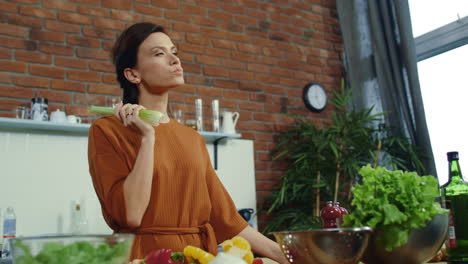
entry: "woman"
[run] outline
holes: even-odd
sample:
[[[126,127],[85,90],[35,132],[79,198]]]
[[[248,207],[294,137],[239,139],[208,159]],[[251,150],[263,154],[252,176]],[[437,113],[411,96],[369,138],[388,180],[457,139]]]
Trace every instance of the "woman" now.
[[[184,83],[182,66],[177,55],[177,49],[161,26],[148,23],[138,23],[125,30],[118,39],[113,49],[113,57],[118,80],[123,90],[123,101],[115,109],[115,116],[98,119],[91,126],[89,136],[89,164],[94,186],[102,207],[104,217],[109,226],[117,233],[129,232],[136,234],[131,258],[144,258],[149,252],[161,248],[169,248],[181,252],[186,245],[198,246],[216,255],[218,243],[237,235],[244,237],[252,244],[253,251],[282,263],[288,263],[282,254],[278,245],[249,226],[238,213],[233,202],[212,168],[204,140],[197,132],[169,118],[167,114],[168,91]],[[139,118],[138,114],[141,109],[155,110],[164,114],[158,127],[154,127]]]

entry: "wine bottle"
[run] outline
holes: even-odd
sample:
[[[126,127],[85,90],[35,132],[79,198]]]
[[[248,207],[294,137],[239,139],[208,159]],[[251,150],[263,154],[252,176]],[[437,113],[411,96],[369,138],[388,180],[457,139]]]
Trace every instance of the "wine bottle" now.
[[[450,210],[449,229],[449,236],[447,242],[447,252],[450,263],[466,263],[468,260],[468,183],[463,178],[460,167],[458,152],[448,152],[447,154],[449,166],[449,178],[447,183],[442,186],[445,196],[446,208]]]

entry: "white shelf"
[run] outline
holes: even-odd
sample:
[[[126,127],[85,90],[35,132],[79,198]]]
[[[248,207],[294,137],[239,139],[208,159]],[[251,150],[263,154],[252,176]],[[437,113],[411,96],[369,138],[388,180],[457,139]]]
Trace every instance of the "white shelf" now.
[[[237,134],[232,134],[216,132],[200,131],[202,132],[198,132],[206,139],[204,140],[208,143],[211,143],[221,139],[231,139],[240,138],[241,136],[241,134],[235,133]]]
[[[47,121],[39,121],[26,119],[8,118],[4,118],[0,117],[0,130],[26,131],[43,131],[71,133],[82,134],[87,134],[90,126],[90,124],[85,124],[63,123],[54,123]]]
[[[0,117],[0,130],[10,130],[23,132],[27,131],[50,132],[59,133],[61,132],[66,133],[70,133],[87,135],[91,124],[56,123],[54,123],[47,121],[39,121],[26,119],[8,118],[4,118]],[[213,132],[203,131],[199,133],[205,138],[206,143],[211,143],[221,139],[228,138],[234,139],[235,138],[240,138],[242,134],[232,134]]]

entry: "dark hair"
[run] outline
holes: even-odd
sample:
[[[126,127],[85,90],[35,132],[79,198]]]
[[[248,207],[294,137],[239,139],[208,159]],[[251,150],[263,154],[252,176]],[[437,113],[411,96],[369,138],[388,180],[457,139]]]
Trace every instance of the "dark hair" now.
[[[139,92],[136,84],[134,84],[127,80],[124,74],[124,69],[134,67],[137,63],[137,55],[139,47],[144,40],[151,34],[157,32],[166,33],[162,26],[157,24],[142,22],[144,23],[137,23],[131,26],[121,33],[113,47],[112,52],[112,57],[115,67],[118,81],[123,91],[123,103],[138,104],[138,98]]]

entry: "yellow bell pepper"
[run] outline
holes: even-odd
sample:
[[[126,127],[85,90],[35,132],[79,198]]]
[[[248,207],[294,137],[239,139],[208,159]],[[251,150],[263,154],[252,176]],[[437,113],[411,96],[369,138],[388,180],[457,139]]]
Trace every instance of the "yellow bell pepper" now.
[[[240,236],[236,236],[230,240],[228,240],[224,241],[221,245],[223,249],[224,252],[228,254],[237,256],[241,258],[249,264],[252,264],[254,257],[253,253],[251,251],[251,247],[248,241]]]
[[[183,251],[184,255],[190,263],[203,264],[208,264],[211,260],[215,258],[214,255],[211,254],[199,248],[192,246],[186,246]]]

